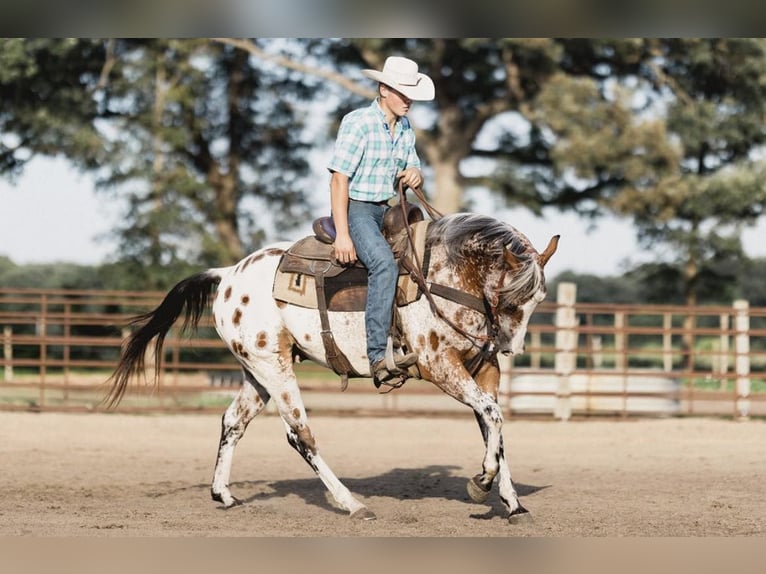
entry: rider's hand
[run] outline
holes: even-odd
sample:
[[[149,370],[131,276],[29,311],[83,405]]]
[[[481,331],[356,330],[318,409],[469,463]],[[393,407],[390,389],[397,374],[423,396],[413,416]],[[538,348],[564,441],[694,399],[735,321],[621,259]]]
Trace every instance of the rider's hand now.
[[[411,188],[419,188],[422,184],[423,180],[422,175],[419,169],[415,167],[410,167],[398,173],[396,177],[401,179],[404,184]]]
[[[354,245],[350,235],[338,233],[333,244],[336,258],[340,264],[353,264],[357,258]]]

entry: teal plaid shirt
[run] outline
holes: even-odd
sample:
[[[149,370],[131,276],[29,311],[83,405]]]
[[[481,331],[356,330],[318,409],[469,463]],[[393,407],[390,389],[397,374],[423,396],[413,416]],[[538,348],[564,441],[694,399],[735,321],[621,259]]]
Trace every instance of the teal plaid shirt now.
[[[349,112],[342,120],[335,143],[334,153],[327,170],[341,173],[349,177],[349,197],[356,200],[375,202],[388,200],[396,194],[396,174],[409,167],[420,167],[420,161],[415,149],[415,133],[406,117],[399,118],[393,139],[387,129],[385,117],[376,98],[368,107]]]

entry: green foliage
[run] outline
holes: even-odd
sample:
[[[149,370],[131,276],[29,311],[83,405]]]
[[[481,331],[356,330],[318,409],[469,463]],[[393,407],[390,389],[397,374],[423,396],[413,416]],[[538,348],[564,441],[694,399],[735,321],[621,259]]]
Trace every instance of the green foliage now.
[[[53,156],[63,155],[81,167],[97,167],[105,156],[104,146],[93,122],[98,115],[98,101],[92,96],[104,63],[104,42],[92,40],[54,39],[13,39],[0,39],[0,134],[0,173],[12,177],[18,175],[35,152]]]
[[[65,263],[19,265],[13,264],[8,258],[0,258],[0,287],[55,289],[99,289],[108,288],[104,282],[97,267],[87,266]]]
[[[550,204],[569,205],[594,216],[607,210],[634,219],[642,246],[662,255],[655,269],[650,272],[660,284],[672,284],[671,274],[681,281],[683,300],[689,303],[708,297],[707,289],[721,297],[720,289],[740,274],[729,262],[744,258],[739,237],[743,226],[752,224],[763,214],[766,201],[766,173],[762,162],[751,159],[766,139],[763,123],[764,105],[762,96],[766,83],[766,43],[759,39],[647,39],[627,43],[593,43],[588,57],[580,53],[578,69],[563,65],[564,73],[552,77],[537,97],[535,121],[551,132],[550,156],[554,169],[546,187]],[[578,43],[564,42],[568,50],[582,46]],[[642,48],[620,52],[625,46]]]
[[[722,292],[730,293],[745,274],[734,262],[743,260],[739,232],[762,216],[766,199],[766,171],[756,155],[766,139],[763,96],[766,85],[766,40],[746,38],[523,39],[259,39],[251,45],[301,65],[283,67],[225,43],[190,39],[0,39],[0,173],[13,178],[34,154],[63,155],[82,168],[95,170],[104,192],[125,200],[128,208],[118,234],[128,279],[150,286],[166,285],[173,273],[187,267],[229,264],[271,237],[302,223],[310,214],[307,152],[332,138],[340,116],[366,99],[326,80],[333,71],[372,90],[359,70],[383,65],[386,55],[401,54],[414,58],[436,83],[436,100],[418,105],[418,147],[438,186],[432,193],[446,211],[462,208],[472,187],[488,188],[509,205],[522,205],[538,213],[544,206],[556,206],[594,217],[610,212],[634,221],[641,245],[657,254],[657,266],[635,270],[645,280],[669,287],[689,303]],[[311,113],[323,114],[336,99],[338,108],[325,119],[325,131],[307,131]]]
[[[83,168],[93,169],[104,192],[126,201],[128,208],[121,226],[115,232],[120,241],[120,258],[139,272],[133,276],[154,286],[167,283],[167,275],[186,265],[206,266],[232,263],[279,230],[290,229],[304,222],[310,210],[305,200],[308,144],[302,139],[304,112],[295,105],[307,94],[301,83],[272,66],[265,66],[242,51],[206,40],[49,40],[12,39],[0,41],[0,133],[0,173],[13,178],[33,154],[63,155]]]

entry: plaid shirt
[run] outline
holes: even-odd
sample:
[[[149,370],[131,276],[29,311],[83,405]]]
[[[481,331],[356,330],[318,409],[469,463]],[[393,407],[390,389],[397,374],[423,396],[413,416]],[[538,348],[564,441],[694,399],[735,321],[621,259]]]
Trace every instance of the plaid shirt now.
[[[349,112],[342,120],[335,145],[334,154],[327,168],[332,172],[336,171],[349,177],[349,197],[354,200],[373,202],[386,201],[395,195],[396,174],[409,167],[420,167],[420,161],[415,149],[415,133],[406,117],[400,118],[396,125],[396,131],[393,139],[388,130],[384,114],[376,98],[368,107]]]

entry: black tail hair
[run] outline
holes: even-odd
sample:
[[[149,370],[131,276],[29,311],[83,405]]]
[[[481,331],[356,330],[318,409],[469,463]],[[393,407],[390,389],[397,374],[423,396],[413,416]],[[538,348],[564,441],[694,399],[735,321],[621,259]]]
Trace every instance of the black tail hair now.
[[[170,290],[158,307],[151,311],[133,318],[129,324],[140,326],[128,339],[123,349],[120,360],[114,372],[106,382],[111,384],[111,388],[103,402],[111,409],[120,403],[126,391],[129,381],[133,376],[143,372],[145,367],[144,361],[146,350],[155,336],[154,353],[156,358],[154,384],[158,383],[161,366],[162,351],[166,334],[185,310],[185,316],[182,330],[195,329],[208,305],[213,289],[221,281],[221,276],[209,270],[189,277],[181,281]]]

